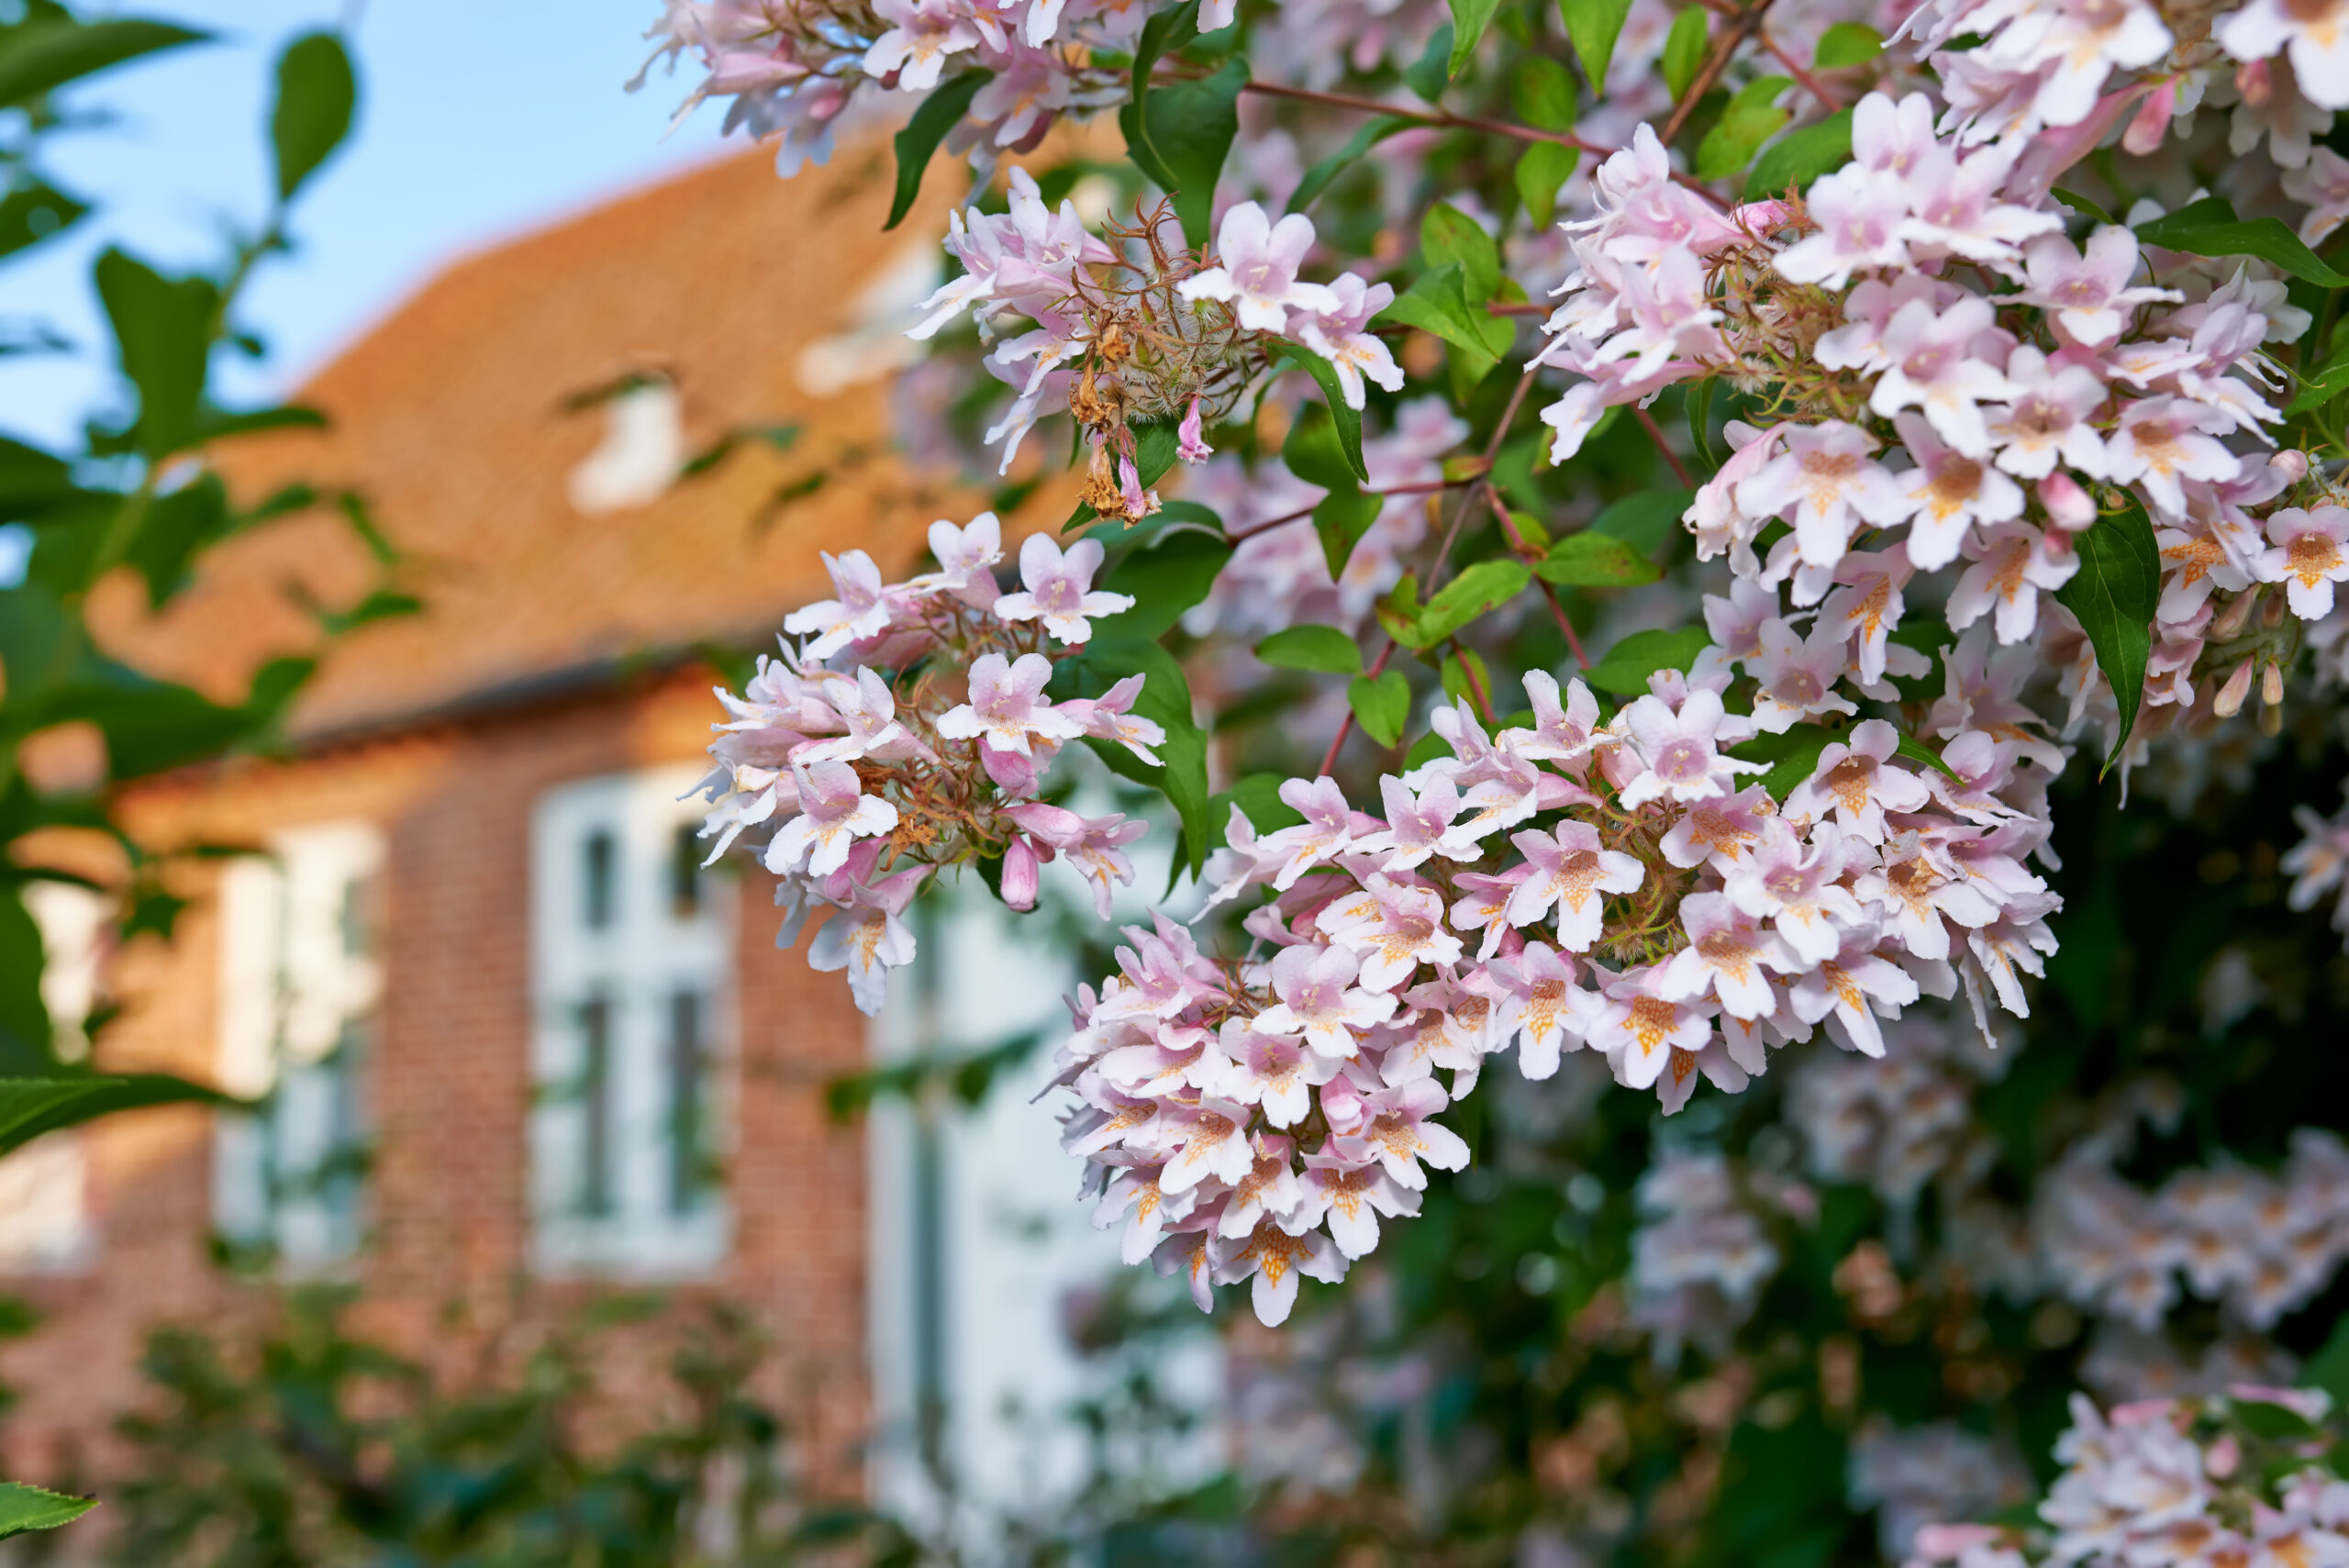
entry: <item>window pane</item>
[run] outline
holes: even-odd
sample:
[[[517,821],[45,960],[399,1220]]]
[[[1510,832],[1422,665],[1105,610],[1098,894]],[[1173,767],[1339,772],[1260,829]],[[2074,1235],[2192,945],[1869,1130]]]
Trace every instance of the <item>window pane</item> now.
[[[705,1054],[702,1038],[703,996],[696,991],[678,991],[671,996],[668,1065],[670,1113],[670,1152],[669,1206],[672,1215],[686,1215],[696,1207],[704,1184],[702,1129]]]
[[[674,833],[670,869],[670,905],[673,917],[681,920],[692,918],[698,914],[701,906],[702,848],[696,826],[687,823],[678,825]]]
[[[612,923],[614,904],[616,844],[611,832],[599,828],[589,835],[584,843],[583,923],[590,929],[603,929]]]
[[[582,1005],[579,1015],[582,1039],[582,1143],[580,1208],[589,1218],[607,1218],[614,1209],[613,1166],[614,1080],[610,1000],[599,996]]]

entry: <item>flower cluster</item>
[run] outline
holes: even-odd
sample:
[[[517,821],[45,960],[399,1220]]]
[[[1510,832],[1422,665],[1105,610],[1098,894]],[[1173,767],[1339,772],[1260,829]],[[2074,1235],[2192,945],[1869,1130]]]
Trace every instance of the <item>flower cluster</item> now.
[[[787,910],[778,945],[790,945],[811,912],[836,911],[809,945],[809,962],[819,971],[846,970],[858,1006],[876,1014],[886,997],[886,971],[913,962],[916,941],[902,915],[925,881],[943,867],[999,861],[1003,900],[1017,909],[1035,904],[1040,863],[1063,856],[1085,874],[1107,919],[1111,888],[1134,875],[1127,850],[1146,826],[1114,814],[1092,818],[1037,798],[1043,774],[1064,744],[1083,737],[1121,746],[1154,766],[1163,728],[1133,711],[1143,678],[1128,677],[1097,698],[1050,699],[1054,666],[1090,639],[1094,619],[1130,608],[1132,598],[1091,586],[1104,554],[1098,542],[1080,540],[1063,551],[1049,536],[1030,535],[1019,551],[1019,589],[1003,593],[993,572],[1002,554],[998,520],[985,513],[964,528],[941,520],[929,533],[939,571],[889,584],[863,550],[824,559],[838,596],[793,612],[785,628],[802,640],[760,663],[742,694],[717,692],[730,717],[709,750],[718,762],[699,787],[712,802],[704,828],[714,861],[748,829],[766,834],[761,862],[780,878],[775,901]]]
[[[1130,50],[1148,10],[1111,0],[664,0],[663,12],[645,35],[657,43],[651,62],[691,54],[707,72],[679,109],[680,118],[706,99],[729,99],[725,131],[744,130],[758,139],[779,136],[778,168],[787,176],[806,161],[823,163],[831,151],[833,126],[864,86],[912,94],[934,89],[950,69],[974,66],[992,73],[971,100],[963,139],[983,165],[1000,150],[1032,149],[1063,113],[1096,110],[1123,96],[1123,73],[1085,64],[1085,49]]]
[[[1671,383],[1718,375],[1768,402],[1772,423],[1731,425],[1734,452],[1699,493],[1687,517],[1702,558],[1726,557],[1741,579],[1805,605],[1866,598],[1876,625],[1898,628],[1912,575],[1952,572],[1945,616],[1957,630],[1986,622],[2002,645],[2043,639],[2071,664],[2072,722],[2098,715],[2118,728],[2117,706],[2068,616],[2042,611],[2079,569],[2077,537],[2128,503],[2142,507],[2154,527],[2165,575],[2140,742],[2201,700],[2214,717],[2232,716],[2258,681],[2265,721],[2274,726],[2302,623],[2332,616],[2334,583],[2349,575],[2349,515],[2321,484],[2298,506],[2310,467],[2304,453],[2265,451],[2278,378],[2262,348],[2304,333],[2310,318],[2256,263],[2217,264],[2144,251],[2131,229],[2100,225],[2076,241],[2045,192],[2056,170],[2010,142],[1977,147],[1935,130],[1930,100],[1871,95],[1854,111],[1855,161],[1817,181],[1804,198],[1753,202],[1726,212],[1675,181],[1662,146],[1645,134],[1605,162],[1593,183],[1598,215],[1571,228],[1575,258],[1542,360],[1586,377],[1544,412],[1558,458],[1572,455],[1607,407],[1645,400]],[[1961,283],[1952,262],[2003,285],[1996,294]]]
[[[1134,425],[1152,424],[1175,429],[1181,459],[1198,463],[1212,454],[1204,433],[1231,409],[1284,344],[1296,345],[1330,362],[1351,407],[1364,406],[1365,379],[1391,390],[1401,387],[1402,373],[1367,323],[1395,297],[1391,287],[1345,272],[1326,285],[1299,276],[1316,240],[1311,219],[1293,213],[1274,223],[1256,202],[1241,202],[1225,211],[1211,254],[1200,258],[1184,245],[1164,208],[1100,239],[1087,230],[1069,200],[1054,214],[1025,171],[1012,171],[1010,210],[997,217],[974,208],[953,220],[946,249],[964,268],[926,302],[930,315],[908,334],[925,339],[967,310],[996,343],[985,362],[992,374],[1020,388],[1010,410],[985,438],[1002,443],[1004,470],[1039,417],[1065,411],[1085,429],[1093,455],[1085,499],[1103,515],[1139,517],[1157,507],[1140,477]]]
[[[2238,1385],[2226,1396],[2194,1400],[2150,1400],[2101,1412],[2083,1396],[2072,1396],[2072,1424],[2056,1442],[2055,1458],[2064,1468],[2038,1509],[2040,1527],[2026,1531],[1983,1525],[1933,1524],[1916,1532],[1910,1566],[1951,1562],[1961,1568],[2022,1568],[2031,1562],[2110,1568],[2146,1563],[2337,1563],[2349,1562],[2349,1486],[2321,1462],[2334,1443],[2324,1424],[2331,1400],[2317,1391]]]
[[[1766,1070],[1768,1050],[1826,1028],[1846,1048],[1882,1056],[1882,1024],[1924,993],[1967,995],[1986,1033],[1989,1002],[2026,1013],[2017,971],[2037,969],[2055,897],[2023,863],[2043,841],[2044,745],[2005,716],[2013,700],[1976,648],[1952,657],[1949,694],[1928,719],[1938,756],[1875,718],[1824,744],[1781,803],[1751,777],[1767,768],[1725,750],[1810,713],[1854,710],[1834,690],[1849,653],[1835,626],[1807,634],[1731,600],[1712,603],[1718,621],[1750,620],[1729,652],[1763,673],[1752,717],[1726,710],[1732,673],[1663,673],[1607,723],[1583,683],[1526,677],[1532,724],[1487,733],[1465,701],[1434,715],[1453,754],[1380,780],[1383,817],[1356,810],[1332,779],[1288,780],[1279,796],[1299,820],[1263,832],[1237,806],[1208,871],[1211,904],[1269,891],[1243,923],[1259,953],[1218,963],[1174,927],[1119,950],[1120,973],[1081,994],[1064,1064],[1085,1106],[1066,1135],[1073,1152],[1122,1171],[1103,1214],[1129,1218],[1131,1258],[1174,1227],[1161,1261],[1183,1260],[1197,1281],[1260,1270],[1259,1308],[1286,1313],[1294,1266],[1335,1271],[1376,1242],[1375,1213],[1408,1213],[1425,1157],[1451,1163],[1466,1151],[1428,1118],[1475,1085],[1486,1056],[1515,1046],[1526,1078],[1551,1077],[1563,1052],[1588,1047],[1606,1056],[1618,1080],[1679,1110],[1700,1074],[1732,1091]],[[1332,1207],[1329,1188],[1362,1183],[1352,1207]]]
[[[2067,1161],[2042,1180],[2032,1215],[2032,1238],[2046,1284],[2076,1303],[2146,1329],[2155,1326],[2180,1298],[2180,1279],[2195,1297],[2220,1303],[2240,1323],[2262,1332],[2324,1290],[2349,1252],[2349,1151],[2332,1134],[2305,1128],[2297,1133],[2280,1180],[2233,1163],[2180,1171],[2151,1195],[2131,1185],[2086,1152]]]
[[[1717,1354],[1725,1351],[1731,1333],[1752,1315],[1764,1287],[1777,1273],[1782,1259],[1748,1195],[1741,1194],[1727,1162],[1717,1153],[1666,1151],[1642,1178],[1636,1193],[1643,1221],[1633,1234],[1629,1274],[1630,1322],[1651,1337],[1653,1353],[1660,1364],[1675,1362],[1687,1343],[1699,1343]],[[1772,1207],[1807,1218],[1815,1214],[1816,1201],[1807,1188],[1784,1184],[1751,1196],[1775,1198]]]

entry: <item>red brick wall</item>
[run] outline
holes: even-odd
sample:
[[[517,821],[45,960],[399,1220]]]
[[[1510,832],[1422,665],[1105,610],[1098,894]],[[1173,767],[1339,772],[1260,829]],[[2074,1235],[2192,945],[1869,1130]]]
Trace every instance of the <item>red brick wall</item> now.
[[[365,1292],[358,1324],[456,1378],[476,1365],[486,1336],[515,1355],[594,1289],[528,1278],[529,865],[530,809],[542,790],[574,779],[698,757],[715,708],[699,673],[594,696],[150,790],[132,805],[137,831],[151,844],[256,840],[273,828],[362,817],[382,826],[389,851],[378,909],[386,987],[367,1084],[375,1140],[370,1245],[354,1270]],[[810,1451],[842,1456],[864,1426],[864,1166],[861,1134],[827,1118],[824,1084],[865,1062],[865,1029],[841,981],[774,949],[770,877],[746,862],[738,906],[738,1043],[728,1185],[736,1235],[729,1260],[707,1288],[754,1313],[774,1346],[764,1392],[815,1425]],[[90,1202],[103,1242],[89,1270],[70,1278],[0,1280],[48,1315],[41,1331],[0,1351],[0,1376],[23,1395],[0,1434],[8,1475],[96,1484],[121,1460],[106,1435],[113,1415],[140,1396],[135,1361],[147,1329],[165,1321],[229,1327],[259,1307],[257,1295],[221,1278],[206,1262],[210,1182],[209,1116],[177,1108],[124,1116],[90,1130]],[[142,941],[115,965],[125,1013],[101,1042],[106,1063],[208,1075],[214,1050],[217,955],[207,875],[190,875],[194,903],[171,946]],[[623,1385],[656,1369],[662,1329],[653,1323],[610,1358]]]

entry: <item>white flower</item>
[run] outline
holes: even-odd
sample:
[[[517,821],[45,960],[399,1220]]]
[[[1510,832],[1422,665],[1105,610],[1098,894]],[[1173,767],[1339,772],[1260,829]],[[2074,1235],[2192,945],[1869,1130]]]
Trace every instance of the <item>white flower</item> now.
[[[1238,323],[1246,329],[1283,334],[1288,330],[1288,309],[1295,308],[1323,316],[1342,316],[1346,306],[1330,286],[1298,281],[1297,272],[1316,240],[1312,221],[1303,214],[1289,214],[1273,226],[1261,205],[1250,200],[1227,210],[1218,233],[1216,254],[1220,265],[1204,270],[1181,283],[1178,291],[1185,299],[1236,302]]]

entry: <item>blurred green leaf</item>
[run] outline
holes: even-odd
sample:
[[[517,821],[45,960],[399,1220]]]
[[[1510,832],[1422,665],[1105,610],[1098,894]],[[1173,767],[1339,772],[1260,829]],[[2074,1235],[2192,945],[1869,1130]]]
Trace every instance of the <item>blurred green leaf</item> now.
[[[0,256],[12,254],[60,234],[88,213],[87,206],[39,178],[25,178],[0,201]]]
[[[1620,640],[1583,675],[1591,686],[1620,695],[1634,696],[1647,695],[1649,677],[1662,669],[1687,670],[1709,642],[1709,635],[1700,628],[1636,631]]]
[[[1348,702],[1362,730],[1383,746],[1393,747],[1399,740],[1409,711],[1410,695],[1408,680],[1401,672],[1388,669],[1376,677],[1358,676],[1348,684]]]
[[[1403,130],[1411,128],[1415,122],[1388,115],[1366,121],[1339,150],[1308,169],[1287,202],[1286,212],[1304,211],[1341,173],[1380,142]]]
[[[1431,271],[1453,262],[1459,268],[1463,291],[1471,306],[1481,306],[1497,293],[1503,273],[1497,244],[1481,225],[1459,209],[1442,202],[1432,205],[1422,218],[1420,232],[1422,259]]]
[[[320,31],[296,38],[279,56],[276,72],[276,98],[271,116],[270,129],[279,201],[287,201],[327,160],[350,133],[357,97],[357,79],[343,44],[336,34]]]
[[[1631,0],[1560,0],[1561,17],[1573,47],[1596,94],[1604,96],[1607,73],[1617,41],[1631,7]]]
[[[1878,56],[1883,50],[1883,39],[1874,28],[1863,23],[1845,21],[1832,24],[1822,32],[1814,53],[1814,64],[1819,69],[1831,70],[1865,63]]]
[[[1720,118],[1698,143],[1694,170],[1700,179],[1721,179],[1746,166],[1765,141],[1776,134],[1792,118],[1788,111],[1776,106],[1776,99],[1794,84],[1791,77],[1765,75],[1740,90],[1731,100]]]
[[[0,107],[17,107],[72,82],[151,53],[207,40],[210,35],[166,22],[127,17],[82,22],[53,10],[37,12],[0,32]]]
[[[1205,598],[1235,548],[1227,539],[1203,531],[1190,529],[1163,533],[1130,552],[1101,580],[1104,590],[1133,595],[1133,607],[1095,622],[1095,637],[1152,642],[1174,628],[1184,613]]]
[[[1554,218],[1556,196],[1576,168],[1579,155],[1572,149],[1556,142],[1540,142],[1530,145],[1519,158],[1512,173],[1515,185],[1531,220],[1538,227],[1547,227]]]
[[[1359,673],[1363,667],[1361,648],[1353,636],[1330,626],[1302,625],[1277,631],[1256,644],[1255,654],[1262,662],[1277,667],[1350,674]]]
[[[1708,40],[1708,13],[1702,6],[1691,5],[1678,13],[1666,37],[1659,63],[1668,95],[1676,103],[1687,93],[1704,61]]]
[[[1499,5],[1499,0],[1448,0],[1453,26],[1453,40],[1448,61],[1447,76],[1456,79],[1474,57],[1475,50]]]
[[[1512,83],[1512,102],[1519,119],[1533,128],[1560,132],[1571,131],[1577,117],[1577,94],[1572,74],[1561,63],[1542,54],[1529,55],[1521,63]]]
[[[1750,201],[1782,195],[1787,190],[1805,191],[1820,177],[1851,161],[1852,110],[1842,110],[1787,134],[1765,150],[1750,170],[1744,187],[1744,198]]]
[[[206,383],[212,331],[219,304],[217,290],[209,280],[196,275],[172,280],[119,250],[109,249],[95,261],[94,279],[117,339],[119,367],[139,395],[139,415],[132,430],[136,449],[152,459],[178,450],[195,435],[199,407]]]
[[[976,69],[961,73],[938,86],[925,98],[893,140],[896,161],[895,189],[885,229],[894,229],[906,217],[916,201],[926,169],[938,146],[966,114],[974,96],[994,77],[991,70]]]
[[[1586,530],[1558,540],[1532,571],[1545,581],[1560,585],[1609,587],[1636,585],[1659,580],[1663,570],[1636,552],[1627,542],[1611,535]]]

